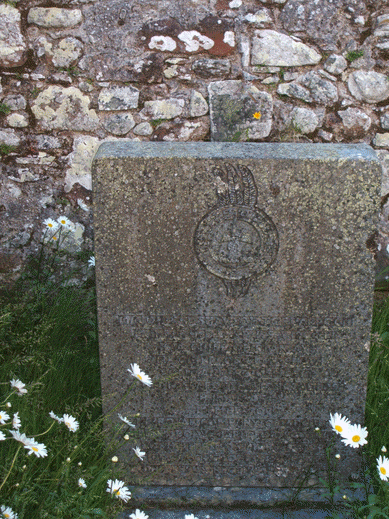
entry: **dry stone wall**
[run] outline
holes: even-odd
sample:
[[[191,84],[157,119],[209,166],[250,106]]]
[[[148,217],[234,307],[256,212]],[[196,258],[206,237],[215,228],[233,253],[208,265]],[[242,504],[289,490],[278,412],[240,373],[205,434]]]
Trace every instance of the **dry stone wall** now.
[[[1,194],[0,213],[2,218],[0,274],[6,280],[17,276],[27,255],[36,250],[42,235],[42,220],[65,215],[78,225],[78,248],[91,248],[93,235],[92,220],[91,161],[101,141],[124,138],[139,141],[187,141],[364,142],[375,148],[383,166],[382,212],[377,235],[370,237],[367,244],[378,260],[379,282],[385,284],[389,262],[389,8],[385,0],[135,0],[19,0],[0,3],[0,112]]]

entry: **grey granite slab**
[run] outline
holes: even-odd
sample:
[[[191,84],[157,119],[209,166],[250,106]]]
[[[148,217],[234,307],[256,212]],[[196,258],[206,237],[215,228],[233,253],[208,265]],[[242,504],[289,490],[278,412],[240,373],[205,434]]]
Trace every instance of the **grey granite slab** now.
[[[132,449],[123,450],[119,456],[134,484],[145,478],[150,485],[290,488],[315,485],[324,474],[324,447],[333,435],[328,422],[330,413],[341,412],[353,422],[363,422],[368,362],[367,343],[370,333],[375,265],[368,244],[375,232],[379,202],[380,165],[372,149],[364,145],[240,143],[162,143],[106,142],[100,147],[93,164],[95,240],[101,370],[105,411],[115,404],[129,383],[129,363],[136,363],[154,380],[151,389],[137,383],[130,398],[119,410],[123,415],[141,414],[136,424],[146,456],[142,463],[134,463]],[[357,450],[346,447],[338,440],[335,447],[342,457],[340,468],[345,479],[359,468]]]

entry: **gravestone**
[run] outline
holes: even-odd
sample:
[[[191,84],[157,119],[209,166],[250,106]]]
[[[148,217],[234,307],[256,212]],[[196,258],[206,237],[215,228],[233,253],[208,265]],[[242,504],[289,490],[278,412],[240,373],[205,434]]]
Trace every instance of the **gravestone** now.
[[[132,476],[146,476],[148,485],[178,487],[257,487],[271,488],[315,485],[325,469],[323,454],[326,442],[332,436],[328,422],[330,413],[341,412],[354,423],[363,423],[373,294],[374,262],[368,244],[375,232],[380,167],[373,150],[366,145],[235,143],[154,143],[117,141],[102,143],[93,164],[95,244],[102,387],[106,410],[116,403],[131,379],[126,369],[136,362],[154,381],[150,389],[137,382],[129,400],[119,410],[124,416],[140,411],[137,428],[144,437],[141,447],[147,452],[143,463],[136,463],[130,470]],[[337,442],[347,476],[357,465],[356,451]],[[321,427],[322,436],[314,428]]]

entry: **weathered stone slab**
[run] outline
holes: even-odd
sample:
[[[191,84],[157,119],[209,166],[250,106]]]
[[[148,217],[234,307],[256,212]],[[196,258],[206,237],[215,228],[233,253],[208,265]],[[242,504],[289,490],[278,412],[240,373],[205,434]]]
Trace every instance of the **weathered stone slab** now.
[[[146,458],[129,471],[147,478],[150,485],[285,487],[315,485],[325,469],[324,444],[330,438],[329,413],[340,412],[356,423],[363,421],[368,355],[365,345],[370,333],[374,261],[365,243],[375,229],[380,167],[373,150],[366,145],[215,143],[138,143],[104,142],[94,160],[93,173],[96,263],[102,379],[106,410],[115,403],[128,385],[130,363],[136,363],[153,378],[151,389],[137,383],[130,401],[117,410],[126,416],[140,411],[139,427]],[[347,477],[357,466],[357,452],[336,442]],[[321,438],[314,430],[317,426],[323,430]]]

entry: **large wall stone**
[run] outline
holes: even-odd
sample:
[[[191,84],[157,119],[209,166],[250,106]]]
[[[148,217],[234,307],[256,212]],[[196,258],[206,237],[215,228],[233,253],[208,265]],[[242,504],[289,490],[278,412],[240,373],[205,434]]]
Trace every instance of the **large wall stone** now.
[[[47,130],[53,130],[57,129],[61,130],[88,131],[95,130],[99,123],[95,110],[89,109],[90,99],[75,87],[70,87],[66,88],[59,86],[50,86],[40,93],[32,105],[31,108],[41,127]]]
[[[82,21],[82,13],[80,9],[74,9],[72,10],[60,8],[50,8],[36,7],[30,9],[27,18],[28,23],[35,24],[45,28],[65,28],[74,26]]]
[[[285,66],[289,67],[307,65],[313,65],[318,63],[321,59],[321,55],[314,49],[306,45],[297,39],[272,30],[261,30],[255,32],[255,37],[253,38],[251,63],[254,65]]]
[[[0,67],[17,67],[23,64],[27,58],[27,46],[24,37],[21,32],[20,23],[21,18],[20,13],[15,7],[5,3],[0,3]]]

